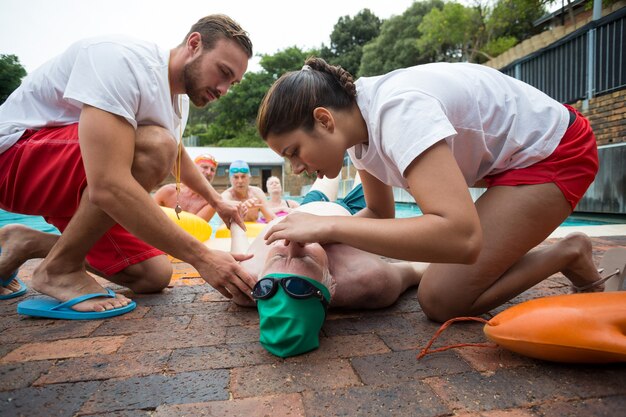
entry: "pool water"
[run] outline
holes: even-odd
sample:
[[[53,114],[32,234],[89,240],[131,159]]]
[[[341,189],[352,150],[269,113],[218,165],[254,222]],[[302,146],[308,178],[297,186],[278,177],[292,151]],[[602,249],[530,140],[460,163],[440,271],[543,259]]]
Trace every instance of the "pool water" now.
[[[615,224],[612,222],[605,221],[599,220],[595,220],[582,216],[571,215],[560,225],[565,227],[570,226],[585,226],[600,225]],[[405,203],[396,203],[396,217],[399,218],[414,217],[422,214],[421,210],[415,204]]]
[[[9,224],[17,223],[22,224],[37,230],[49,233],[60,234],[59,230],[55,227],[47,223],[42,217],[38,216],[34,216],[17,214],[5,211],[0,209],[0,227]]]
[[[0,227],[12,223],[19,223],[44,232],[60,234],[58,230],[54,226],[47,224],[42,217],[17,214],[11,213],[0,209]],[[405,203],[396,203],[396,218],[402,218],[413,217],[423,214],[415,204]],[[561,226],[583,226],[598,225],[615,224],[612,222],[594,220],[583,217],[578,217],[574,215],[569,217]],[[213,230],[213,237],[217,228],[221,226],[222,222],[219,216],[215,215],[209,223]]]

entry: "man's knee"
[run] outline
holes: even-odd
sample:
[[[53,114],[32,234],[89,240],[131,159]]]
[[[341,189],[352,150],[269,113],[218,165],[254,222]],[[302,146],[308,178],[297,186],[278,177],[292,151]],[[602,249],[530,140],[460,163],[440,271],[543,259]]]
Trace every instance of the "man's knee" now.
[[[120,284],[127,286],[136,293],[151,293],[158,292],[164,289],[169,285],[172,275],[173,269],[170,261],[164,254],[130,266],[122,272],[124,282]]]
[[[150,190],[161,182],[172,171],[174,163],[176,159],[177,145],[176,140],[169,131],[163,128],[155,126],[142,126],[137,129],[135,154],[132,169],[134,177],[143,185]]]

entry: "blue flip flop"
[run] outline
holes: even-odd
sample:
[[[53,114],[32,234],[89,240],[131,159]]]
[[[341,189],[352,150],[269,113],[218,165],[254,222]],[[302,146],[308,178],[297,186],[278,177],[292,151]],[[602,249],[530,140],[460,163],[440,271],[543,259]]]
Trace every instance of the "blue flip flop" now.
[[[93,298],[104,297],[115,298],[116,293],[110,289],[106,289],[107,293],[99,293],[83,295],[62,303],[51,298],[38,298],[26,300],[18,304],[17,310],[18,314],[55,319],[80,320],[87,320],[108,318],[128,313],[136,308],[136,303],[133,301],[124,307],[98,312],[82,312],[74,310],[71,307],[79,303]]]
[[[5,279],[0,278],[0,286],[7,287],[12,281],[16,281],[20,284],[20,288],[18,290],[11,293],[7,294],[0,295],[0,300],[11,299],[22,295],[26,293],[27,287],[22,280],[20,280],[17,276],[18,271],[14,271],[9,278]]]

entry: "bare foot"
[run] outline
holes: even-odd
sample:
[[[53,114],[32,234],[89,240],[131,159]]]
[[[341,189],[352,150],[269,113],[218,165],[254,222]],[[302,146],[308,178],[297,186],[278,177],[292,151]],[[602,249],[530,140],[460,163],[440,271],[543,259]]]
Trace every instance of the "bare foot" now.
[[[6,295],[14,293],[20,290],[21,287],[19,283],[15,279],[8,284],[9,285],[3,286],[0,285],[0,295]]]
[[[601,277],[593,261],[591,240],[585,234],[579,233],[573,233],[568,235],[561,241],[557,244],[565,246],[564,250],[574,252],[574,259],[564,268],[561,271],[572,283],[576,287],[586,287],[601,279]],[[588,289],[584,292],[600,292],[604,291],[604,284],[599,284]]]
[[[48,268],[48,263],[46,259],[34,270],[32,280],[32,287],[37,291],[64,302],[86,294],[100,293],[105,294],[105,289],[83,268],[76,271],[52,272],[52,268]],[[131,300],[121,294],[116,294],[116,298],[97,298],[85,301],[72,306],[72,310],[88,312],[94,311],[97,312],[119,308],[129,304]]]
[[[20,267],[25,262],[30,259],[44,257],[46,256],[50,249],[58,239],[58,235],[41,232],[30,228],[20,224],[11,224],[0,228],[0,247],[2,251],[0,254],[0,277],[7,278]]]

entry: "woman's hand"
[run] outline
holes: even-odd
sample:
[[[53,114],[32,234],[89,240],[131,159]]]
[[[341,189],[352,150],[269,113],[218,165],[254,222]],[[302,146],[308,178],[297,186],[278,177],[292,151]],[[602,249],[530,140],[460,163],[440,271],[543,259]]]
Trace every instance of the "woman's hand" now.
[[[268,245],[278,240],[285,239],[285,246],[290,242],[305,243],[318,243],[322,244],[334,242],[331,235],[334,223],[334,216],[318,216],[310,214],[298,212],[294,212],[270,228],[267,232],[264,237]]]

